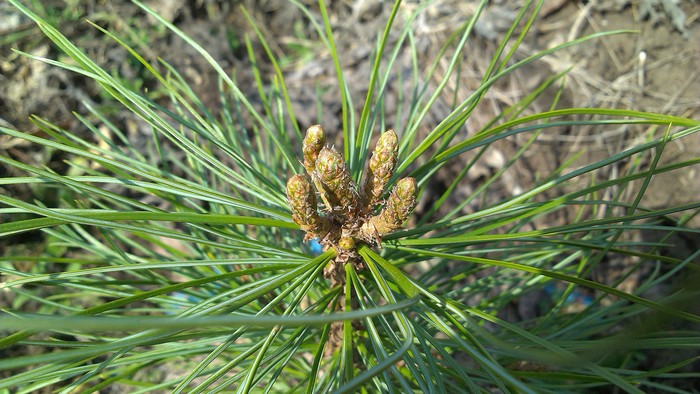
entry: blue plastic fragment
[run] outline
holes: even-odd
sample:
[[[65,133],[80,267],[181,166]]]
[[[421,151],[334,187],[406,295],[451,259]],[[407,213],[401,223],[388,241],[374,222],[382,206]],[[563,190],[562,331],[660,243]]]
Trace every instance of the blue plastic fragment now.
[[[322,245],[319,243],[318,238],[313,238],[315,239],[310,240],[308,244],[310,248],[312,253],[315,255],[320,255],[322,252]]]
[[[592,304],[594,300],[591,296],[583,293],[576,289],[571,293],[569,294],[565,302],[565,304],[581,303],[585,306]],[[561,292],[556,290],[556,289],[552,283],[548,283],[544,288],[544,292],[549,296],[553,297],[557,296],[561,294]]]

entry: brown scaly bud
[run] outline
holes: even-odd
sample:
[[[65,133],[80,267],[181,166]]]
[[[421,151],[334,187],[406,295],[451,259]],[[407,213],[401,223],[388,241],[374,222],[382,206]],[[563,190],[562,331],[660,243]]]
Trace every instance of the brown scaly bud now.
[[[403,223],[407,220],[416,205],[416,183],[414,178],[408,177],[399,180],[392,190],[382,211],[377,215],[370,218],[369,221],[363,224],[361,231],[366,239],[376,239],[389,233],[401,227]]]
[[[324,147],[318,155],[316,163],[316,172],[323,185],[323,190],[318,190],[324,197],[324,201],[331,206],[327,207],[334,213],[341,215],[347,220],[356,214],[358,205],[358,197],[355,183],[352,179],[346,164],[341,154],[332,148]]]
[[[393,174],[397,162],[398,152],[398,138],[395,132],[390,129],[381,135],[375,147],[369,163],[369,170],[363,188],[363,201],[365,206],[369,212],[379,203],[386,186]]]
[[[308,173],[311,174],[315,168],[317,158],[319,153],[325,144],[326,139],[325,136],[325,132],[322,126],[318,125],[313,125],[307,129],[306,134],[303,140],[302,149],[304,160],[303,164]]]
[[[295,175],[288,180],[286,191],[288,200],[292,213],[292,220],[299,225],[302,230],[306,232],[305,241],[312,238],[325,235],[325,222],[320,216],[317,211],[317,204],[314,191],[310,181],[306,175]]]

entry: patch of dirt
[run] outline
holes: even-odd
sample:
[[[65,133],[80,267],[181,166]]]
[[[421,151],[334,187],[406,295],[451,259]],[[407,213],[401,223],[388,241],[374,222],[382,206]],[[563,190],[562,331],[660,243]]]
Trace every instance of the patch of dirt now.
[[[517,56],[521,59],[537,50],[588,34],[613,29],[633,29],[640,32],[608,36],[555,54],[512,75],[497,86],[468,121],[466,130],[476,130],[504,107],[511,104],[554,73],[573,67],[566,80],[567,86],[562,105],[630,108],[695,117],[700,107],[699,46],[691,44],[700,42],[698,10],[691,1],[680,2],[685,18],[680,26],[677,13],[671,14],[648,1],[633,3],[619,0],[602,5],[559,0],[546,3],[533,30]],[[340,128],[340,106],[335,71],[329,52],[315,44],[316,34],[311,25],[298,23],[304,15],[294,6],[284,1],[242,2],[271,44],[274,54],[285,61],[284,70],[295,113],[302,129],[320,121],[331,134]],[[6,45],[2,50],[2,76],[8,89],[0,93],[0,117],[3,123],[20,129],[33,130],[27,115],[36,113],[69,129],[81,129],[70,111],[85,112],[80,102],[100,103],[100,94],[93,84],[75,75],[13,54]],[[233,70],[240,86],[254,104],[258,101],[243,36],[250,35],[263,77],[270,78],[273,71],[238,4],[150,0],[148,4],[202,45],[225,70]],[[501,193],[513,195],[526,190],[534,178],[548,174],[570,155],[583,149],[587,152],[576,165],[598,159],[646,138],[647,129],[627,127],[612,131],[581,127],[576,130],[548,129],[526,154],[526,160],[503,178]],[[160,55],[182,73],[207,106],[215,109],[219,104],[216,77],[210,66],[189,46],[166,31],[156,29],[157,23],[133,5],[116,5],[95,0],[86,7],[84,17],[95,20],[90,13],[105,9],[118,18],[97,18],[97,22],[122,36],[155,29],[155,33],[139,48],[152,63]],[[371,64],[370,42],[381,32],[391,9],[390,4],[368,0],[355,3],[334,3],[330,15],[336,29],[335,35],[346,77],[356,102],[364,98]],[[518,10],[518,2],[502,1],[486,10],[465,53],[460,81],[449,81],[447,89],[463,99],[476,88],[500,37]],[[474,3],[445,0],[436,2],[416,21],[415,44],[421,54],[420,67],[427,69],[437,54],[438,45],[474,12]],[[108,64],[126,78],[138,80],[142,75],[126,53],[83,22],[70,22],[68,33],[95,55],[99,63]],[[656,177],[645,202],[652,206],[688,202],[700,188],[700,178],[688,171],[682,174],[671,173]],[[472,185],[489,176],[513,155],[523,141],[516,139],[496,145],[468,176],[465,184]],[[697,157],[700,149],[698,138],[668,145],[668,157]],[[439,100],[422,125],[426,133],[449,113],[450,103]],[[39,56],[56,57],[55,49],[36,39],[14,45]],[[393,78],[411,75],[411,57],[400,56],[394,65]],[[9,32],[32,28],[6,5]],[[388,92],[384,106],[389,119],[398,111],[397,91]],[[141,132],[121,116],[120,120],[133,135]],[[549,108],[548,98],[542,99],[534,110]],[[435,73],[432,90],[438,85],[441,72]],[[306,3],[319,19],[314,2]],[[403,6],[407,9],[417,6],[408,1]],[[318,113],[318,91],[323,105]],[[447,168],[446,177],[456,169]],[[470,187],[460,193],[470,195]]]
[[[630,109],[696,118],[700,115],[700,45],[700,8],[691,1],[680,2],[680,8],[674,8],[661,2],[647,1],[632,4],[628,1],[604,2],[601,6],[592,1],[585,6],[569,0],[541,26],[572,26],[571,28],[555,29],[542,37],[551,42],[612,29],[632,30],[636,32],[605,37],[590,44],[575,47],[573,53],[551,64],[554,72],[574,64],[574,68],[570,75],[574,105]],[[645,141],[651,131],[659,137],[667,130],[642,127],[626,127],[607,133],[599,130],[582,128],[576,135],[559,140],[572,151],[583,148],[588,152],[606,157],[611,153]],[[654,177],[642,203],[652,209],[695,202],[700,191],[700,178],[696,174],[700,167],[696,166]],[[659,166],[675,161],[700,157],[700,138],[694,137],[671,143],[665,147]],[[689,225],[700,228],[700,216]]]

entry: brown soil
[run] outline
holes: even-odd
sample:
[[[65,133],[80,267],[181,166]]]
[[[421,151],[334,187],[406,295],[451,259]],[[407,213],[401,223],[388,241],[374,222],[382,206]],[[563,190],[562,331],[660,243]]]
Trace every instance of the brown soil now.
[[[588,34],[613,29],[633,29],[639,32],[609,36],[555,54],[509,78],[489,93],[488,104],[476,111],[467,124],[474,131],[500,109],[513,102],[548,77],[571,66],[563,105],[626,108],[696,117],[700,108],[698,67],[700,56],[700,9],[690,1],[680,2],[685,16],[680,26],[678,16],[655,6],[645,20],[640,13],[648,2],[614,1],[599,5],[560,0],[545,3],[540,17],[518,55],[519,59],[540,49]],[[29,32],[29,36],[1,48],[0,68],[6,89],[0,90],[0,122],[7,126],[32,131],[28,116],[34,113],[70,129],[81,129],[70,111],[85,112],[81,101],[99,105],[102,98],[92,82],[9,51],[12,46],[39,56],[56,57],[56,51],[9,6],[4,6],[0,26],[6,26],[4,33]],[[315,44],[316,35],[311,26],[299,22],[303,16],[294,6],[280,0],[245,4],[283,62],[296,115],[302,128],[319,120],[316,101],[319,88],[324,108],[320,119],[329,132],[341,129],[338,118],[340,107],[332,61],[324,47]],[[139,49],[153,62],[159,55],[176,67],[210,108],[218,107],[215,73],[192,49],[160,28],[133,5],[96,1],[85,8],[77,21],[62,21],[61,29],[98,60],[128,79],[139,80],[141,70],[134,67],[126,52],[79,19],[88,18],[127,38],[141,31],[155,31]],[[225,69],[234,69],[241,87],[255,103],[257,91],[253,86],[243,35],[250,34],[257,49],[261,49],[237,5],[153,0],[148,3],[201,44]],[[584,149],[587,153],[576,165],[603,157],[645,139],[649,130],[627,127],[618,130],[587,128],[547,131],[526,155],[526,161],[503,177],[502,193],[512,194],[526,189],[533,178],[548,173],[573,153]],[[356,101],[363,99],[371,61],[370,44],[383,27],[391,7],[378,1],[335,4],[330,17],[337,28],[336,39],[345,73]],[[465,97],[476,87],[498,39],[519,7],[513,0],[486,9],[474,41],[466,51],[459,95]],[[416,25],[416,45],[424,53],[420,60],[428,67],[440,42],[474,11],[471,2],[444,0],[435,2]],[[700,188],[700,179],[692,169],[656,177],[644,202],[653,208],[694,201]],[[495,146],[466,182],[472,184],[494,172],[521,144],[517,140]],[[664,154],[669,159],[699,157],[700,137],[669,145]],[[424,123],[428,131],[448,112],[448,102],[439,102]],[[0,148],[17,157],[28,154],[21,141],[2,140]],[[138,125],[125,113],[113,115],[133,135],[139,134]],[[410,72],[410,57],[399,57],[395,73]],[[272,74],[262,50],[256,50],[263,73]],[[389,119],[396,110],[396,102],[389,94],[385,106]],[[549,108],[546,98],[538,103],[540,109]],[[33,157],[44,164],[56,158]],[[112,17],[96,16],[97,11],[109,13]],[[415,7],[408,1],[406,8]]]

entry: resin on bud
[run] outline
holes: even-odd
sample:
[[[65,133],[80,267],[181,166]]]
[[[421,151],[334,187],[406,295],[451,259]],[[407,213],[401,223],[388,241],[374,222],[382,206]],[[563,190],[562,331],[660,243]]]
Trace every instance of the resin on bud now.
[[[320,180],[324,190],[320,190],[325,202],[330,205],[329,208],[331,212],[341,215],[347,220],[354,217],[358,206],[358,197],[355,184],[351,177],[345,161],[340,153],[332,148],[324,147],[318,155],[316,162],[316,173]]]
[[[338,246],[341,250],[345,251],[349,251],[355,248],[355,242],[353,238],[349,236],[344,236],[340,238],[338,242]]]
[[[303,140],[302,147],[303,156],[304,160],[303,164],[308,173],[311,174],[315,168],[317,158],[320,151],[321,151],[325,144],[326,139],[325,132],[322,126],[318,125],[313,125],[307,129],[306,134]]]
[[[325,225],[317,210],[317,204],[314,190],[308,177],[304,175],[295,175],[288,180],[286,191],[288,200],[292,213],[292,218],[295,223],[299,225],[302,230],[306,232],[305,241],[312,238],[324,235]]]
[[[399,180],[392,190],[382,211],[377,215],[370,218],[362,227],[362,231],[367,238],[374,238],[383,236],[401,227],[411,214],[416,205],[416,194],[417,190],[414,178],[408,177]]]
[[[363,203],[368,211],[372,212],[374,206],[381,202],[381,198],[384,192],[386,186],[393,174],[397,162],[398,154],[398,138],[395,132],[390,129],[381,135],[377,143],[370,159],[368,173],[363,188]]]

